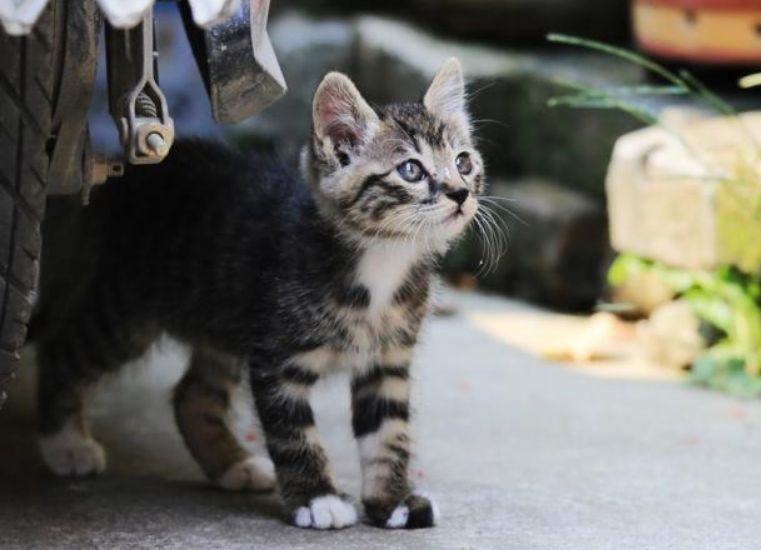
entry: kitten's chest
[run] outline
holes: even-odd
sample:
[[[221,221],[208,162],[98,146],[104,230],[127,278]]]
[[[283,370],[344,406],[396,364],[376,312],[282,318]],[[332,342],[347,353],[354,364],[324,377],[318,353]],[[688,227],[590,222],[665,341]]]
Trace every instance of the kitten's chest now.
[[[423,273],[419,263],[419,257],[414,249],[395,247],[380,247],[366,253],[361,257],[352,273],[342,282],[344,286],[340,291],[346,299],[332,302],[327,308],[323,328],[326,343],[309,353],[310,367],[320,371],[362,369],[385,361],[385,357],[396,354],[401,349],[410,349],[414,346],[426,306],[427,290],[427,273]]]
[[[367,307],[360,308],[355,312],[369,320],[380,317],[391,312],[398,306],[397,293],[407,281],[417,256],[417,250],[410,246],[397,247],[385,246],[380,246],[365,252],[360,259],[352,278],[352,283],[363,289],[367,292]]]

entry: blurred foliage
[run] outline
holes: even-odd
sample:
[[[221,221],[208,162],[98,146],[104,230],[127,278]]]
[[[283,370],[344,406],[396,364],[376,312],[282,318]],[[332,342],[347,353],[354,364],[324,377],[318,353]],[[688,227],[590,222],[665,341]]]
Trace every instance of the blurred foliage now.
[[[714,165],[708,173],[720,183],[731,184],[730,193],[723,193],[721,200],[732,200],[751,206],[744,212],[737,212],[740,217],[761,218],[761,145],[734,108],[690,72],[684,69],[672,70],[635,52],[606,43],[563,34],[549,34],[546,39],[551,42],[584,48],[603,53],[640,67],[663,80],[665,84],[653,85],[621,86],[596,88],[575,82],[556,80],[557,85],[573,90],[572,93],[552,97],[548,101],[548,107],[568,107],[586,109],[605,109],[621,111],[646,124],[659,126],[673,136],[695,160],[702,164],[702,156],[684,136],[664,122],[660,115],[663,105],[657,110],[647,100],[656,96],[682,96],[695,101],[700,105],[732,121],[750,147],[750,156],[738,150],[735,165],[728,170]],[[761,72],[745,76],[739,82],[739,87],[746,88],[761,85]],[[749,237],[736,236],[735,241],[738,245]],[[721,232],[732,232],[732,227],[720,227]]]
[[[557,80],[558,85],[574,90],[575,93],[551,98],[548,103],[549,107],[564,106],[577,108],[614,109],[625,112],[642,122],[649,124],[657,124],[670,131],[660,118],[659,112],[640,100],[659,95],[688,96],[696,100],[704,106],[724,116],[738,118],[736,110],[719,96],[711,91],[706,85],[686,69],[672,70],[635,52],[606,43],[562,34],[549,34],[547,38],[550,42],[580,47],[610,55],[638,66],[663,80],[664,85],[628,86],[593,88],[579,83]],[[677,133],[673,134],[684,143],[683,139]]]
[[[693,363],[691,371],[693,379],[702,385],[734,394],[761,395],[761,278],[757,270],[745,274],[735,267],[722,267],[711,270],[690,270],[675,268],[630,254],[621,254],[610,268],[608,279],[611,285],[619,286],[630,277],[645,270],[657,276],[680,297],[687,301],[701,320],[719,331],[720,337]],[[751,146],[752,159],[738,158],[737,165],[717,179],[742,193],[743,207],[750,216],[758,217],[761,206],[761,176],[759,172],[761,148],[734,109],[687,70],[671,70],[637,53],[604,43],[567,35],[551,34],[547,39],[552,42],[585,48],[611,55],[638,66],[662,79],[665,83],[660,85],[596,88],[572,82],[558,82],[562,86],[571,89],[572,93],[555,97],[549,101],[549,106],[621,110],[643,122],[659,125],[678,139],[690,153],[695,153],[686,139],[665,125],[657,112],[641,100],[654,96],[686,96],[719,114],[736,121],[737,127]],[[749,87],[761,84],[761,73],[743,78],[739,85]],[[738,245],[761,238],[761,235],[745,235],[734,240]]]
[[[628,278],[646,271],[657,276],[680,297],[687,301],[701,320],[718,330],[721,336],[692,366],[691,372],[694,380],[703,385],[731,393],[743,395],[761,395],[761,309],[759,302],[761,295],[761,277],[742,273],[735,268],[725,267],[714,270],[688,270],[674,268],[630,254],[622,254],[615,261],[609,271],[608,280],[611,285],[618,286],[624,283]]]

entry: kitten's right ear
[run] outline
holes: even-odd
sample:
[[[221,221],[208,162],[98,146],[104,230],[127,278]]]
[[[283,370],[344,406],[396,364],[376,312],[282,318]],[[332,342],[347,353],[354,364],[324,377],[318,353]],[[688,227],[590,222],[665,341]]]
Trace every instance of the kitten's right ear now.
[[[333,72],[326,75],[318,87],[313,100],[313,122],[315,135],[322,143],[329,137],[334,147],[347,146],[351,149],[355,149],[368,142],[379,123],[379,118],[370,106],[366,102],[350,79],[341,73]]]
[[[452,57],[446,60],[435,77],[424,97],[423,102],[426,108],[433,113],[448,121],[454,120],[460,122],[467,128],[469,124],[469,118],[466,103],[466,96],[464,80],[460,63],[457,58]]]

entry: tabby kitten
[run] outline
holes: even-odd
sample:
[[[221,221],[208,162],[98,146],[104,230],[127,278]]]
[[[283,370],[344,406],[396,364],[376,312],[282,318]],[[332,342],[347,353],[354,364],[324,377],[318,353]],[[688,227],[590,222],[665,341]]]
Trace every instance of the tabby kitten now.
[[[302,528],[344,528],[358,521],[354,505],[336,488],[307,397],[318,379],[338,371],[350,371],[354,433],[358,441],[363,475],[362,502],[369,521],[390,528],[432,527],[437,515],[433,501],[415,491],[409,477],[410,362],[425,312],[432,272],[437,259],[475,216],[483,186],[483,164],[471,138],[460,64],[450,58],[437,75],[422,101],[371,108],[346,76],[332,72],[320,83],[313,101],[313,138],[302,156],[302,178],[276,162],[243,156],[219,145],[197,141],[179,142],[161,165],[128,169],[126,175],[93,191],[90,205],[61,225],[51,204],[51,225],[45,230],[55,248],[45,258],[41,300],[32,328],[38,350],[40,451],[48,467],[58,475],[85,475],[104,471],[105,453],[91,435],[86,418],[86,397],[103,376],[142,354],[160,333],[168,333],[193,347],[189,370],[177,387],[174,402],[177,422],[188,448],[210,479],[225,489],[260,491],[279,487],[292,523]],[[229,429],[227,419],[231,393],[246,368],[271,459],[249,456]]]

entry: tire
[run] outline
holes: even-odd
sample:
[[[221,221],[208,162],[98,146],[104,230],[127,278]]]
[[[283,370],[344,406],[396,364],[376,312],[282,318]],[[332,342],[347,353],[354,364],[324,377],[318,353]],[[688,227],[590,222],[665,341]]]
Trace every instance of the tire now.
[[[44,214],[49,164],[48,152],[53,114],[56,83],[60,75],[63,1],[53,0],[45,10],[31,33],[23,37],[9,37],[0,28],[0,408],[4,402],[8,386],[14,377],[19,364],[19,351],[25,340],[37,282],[41,244],[41,222]]]

